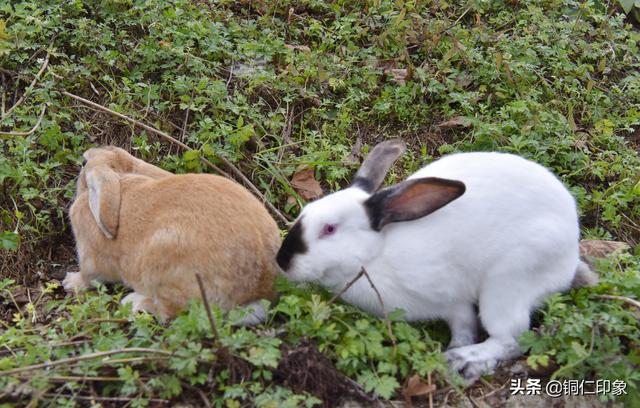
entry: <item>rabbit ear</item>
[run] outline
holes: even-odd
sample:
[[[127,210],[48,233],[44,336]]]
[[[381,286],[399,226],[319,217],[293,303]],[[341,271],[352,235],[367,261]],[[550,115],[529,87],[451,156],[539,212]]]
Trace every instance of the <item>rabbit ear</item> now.
[[[91,148],[89,149],[83,153],[83,158],[85,162],[88,161],[95,156],[100,154],[101,148]]]
[[[376,145],[362,164],[351,185],[362,189],[369,193],[375,192],[381,185],[389,169],[393,163],[406,149],[405,143],[400,138],[383,142]]]
[[[119,218],[121,197],[119,176],[111,169],[104,167],[100,167],[90,170],[87,174],[86,179],[89,197],[89,206],[97,224],[100,229],[108,239],[114,239],[117,233],[119,222]]]
[[[370,219],[372,228],[378,232],[387,224],[394,222],[415,220],[431,213],[460,197],[465,191],[465,185],[460,181],[431,177],[426,178],[411,179],[379,191],[370,197],[364,204]]]

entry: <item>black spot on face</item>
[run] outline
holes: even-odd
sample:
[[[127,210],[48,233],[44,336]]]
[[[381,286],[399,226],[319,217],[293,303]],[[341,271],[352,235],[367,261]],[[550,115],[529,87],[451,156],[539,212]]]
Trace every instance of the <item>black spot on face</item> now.
[[[282,244],[278,252],[276,259],[279,266],[285,271],[289,268],[291,260],[295,254],[301,254],[307,252],[307,246],[302,237],[303,232],[301,220],[298,220],[289,231]]]

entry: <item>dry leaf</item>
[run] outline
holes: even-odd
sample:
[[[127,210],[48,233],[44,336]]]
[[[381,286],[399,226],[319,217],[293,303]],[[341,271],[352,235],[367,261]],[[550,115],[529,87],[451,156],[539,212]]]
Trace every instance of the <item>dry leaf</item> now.
[[[622,251],[627,250],[631,247],[627,243],[618,241],[596,240],[581,240],[580,243],[580,255],[590,257],[605,257],[617,251]]]
[[[422,380],[418,374],[411,376],[407,382],[406,386],[402,388],[402,393],[408,406],[412,406],[411,399],[413,397],[427,395],[434,392],[436,390],[436,386],[433,384],[429,384]]]
[[[466,118],[461,116],[458,116],[448,120],[440,123],[436,125],[437,127],[442,128],[467,127],[471,125],[470,121]]]
[[[378,69],[382,69],[383,72],[392,76],[395,81],[400,84],[404,84],[406,80],[410,78],[411,72],[409,69],[397,68],[396,60],[391,59],[387,60],[379,60],[369,61],[368,64],[373,67]]]
[[[322,188],[314,176],[314,168],[300,167],[294,174],[291,181],[291,185],[302,198],[307,201],[321,197],[323,194]]]
[[[20,305],[27,303],[33,302],[39,297],[40,291],[37,289],[29,289],[25,287],[19,287],[12,291],[11,296],[14,302]]]
[[[406,69],[392,69],[389,71],[384,71],[387,73],[391,73],[392,77],[393,76],[394,80],[400,84],[404,84],[406,79],[408,75],[408,70]]]
[[[396,60],[392,59],[387,59],[389,60],[369,60],[368,65],[372,66],[376,68],[382,69],[385,73],[397,68]]]
[[[285,44],[285,48],[293,50],[301,51],[305,52],[309,52],[311,51],[310,47],[309,47],[305,45],[295,45]]]

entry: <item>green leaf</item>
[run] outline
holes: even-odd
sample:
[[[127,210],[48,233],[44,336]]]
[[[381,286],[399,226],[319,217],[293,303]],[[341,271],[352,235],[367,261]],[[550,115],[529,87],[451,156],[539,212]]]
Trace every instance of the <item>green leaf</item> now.
[[[1,19],[0,20],[0,41],[3,41],[9,38],[8,34],[5,32],[6,24],[5,20]]]
[[[188,150],[183,153],[183,159],[186,161],[194,161],[199,159],[200,157],[200,152],[197,150]]]
[[[248,361],[257,366],[262,366],[274,368],[277,367],[280,357],[280,353],[279,349],[275,348],[251,347],[248,354],[247,359]]]
[[[17,233],[10,231],[3,231],[0,235],[0,248],[13,251],[17,250],[20,241],[20,237]]]
[[[636,2],[636,0],[618,0],[625,13],[629,14],[633,7]]]
[[[398,382],[394,377],[387,375],[378,375],[371,371],[367,371],[358,377],[358,382],[362,383],[366,391],[373,391],[381,397],[388,400],[393,394],[396,389],[400,386]]]
[[[234,132],[229,136],[229,140],[231,144],[238,148],[245,144],[254,134],[254,129],[252,123],[247,125],[243,126]]]

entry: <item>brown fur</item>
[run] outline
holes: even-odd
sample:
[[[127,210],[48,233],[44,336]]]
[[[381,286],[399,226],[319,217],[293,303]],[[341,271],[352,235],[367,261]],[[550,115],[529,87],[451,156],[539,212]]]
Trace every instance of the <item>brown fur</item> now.
[[[65,287],[80,287],[95,279],[105,281],[122,281],[133,288],[137,293],[146,297],[141,308],[152,311],[162,318],[171,318],[184,308],[189,300],[201,297],[194,274],[199,273],[204,281],[208,298],[224,309],[246,304],[263,298],[274,299],[273,283],[278,271],[275,256],[280,243],[278,227],[264,207],[252,194],[235,182],[215,175],[201,174],[174,175],[134,158],[123,150],[112,148],[90,149],[86,154],[87,163],[80,173],[77,197],[70,210],[71,225],[76,239],[81,276],[65,278]],[[120,202],[115,235],[112,240],[98,225],[88,203],[93,192],[87,182],[87,174],[101,175],[112,170],[119,175]],[[116,207],[109,196],[102,196],[99,210]]]

